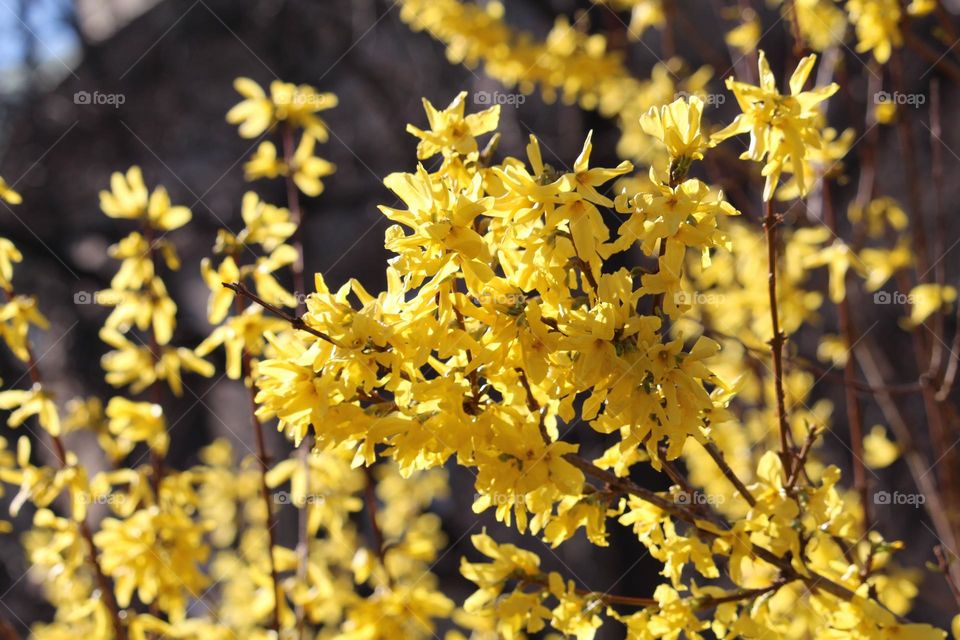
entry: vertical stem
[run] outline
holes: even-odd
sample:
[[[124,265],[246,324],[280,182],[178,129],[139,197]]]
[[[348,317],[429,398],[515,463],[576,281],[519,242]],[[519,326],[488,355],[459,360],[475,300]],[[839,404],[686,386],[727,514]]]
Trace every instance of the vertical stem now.
[[[103,571],[100,562],[99,554],[94,542],[92,531],[85,518],[77,523],[79,531],[89,550],[88,558],[95,577],[101,600],[108,611],[116,640],[126,640],[127,636],[126,631],[121,620],[120,609],[116,600],[112,583]],[[43,383],[31,345],[28,341],[26,345],[27,355],[27,372],[34,388],[43,388]],[[51,435],[54,450],[60,469],[67,469],[68,450],[59,436]],[[4,292],[10,301],[16,296],[13,288],[8,288]]]
[[[869,531],[872,527],[873,519],[869,499],[869,487],[863,449],[863,426],[862,411],[859,396],[854,384],[856,377],[856,361],[852,352],[848,352],[843,374],[844,378],[845,403],[850,434],[854,482],[854,486],[859,496],[864,515],[863,532]],[[837,304],[841,332],[847,349],[852,351],[858,340],[848,298],[846,296]],[[822,183],[824,214],[825,221],[835,236],[839,237],[838,223],[833,205],[829,180],[823,179]]]
[[[148,245],[149,255],[153,272],[153,278],[159,278],[160,270],[160,258],[156,248],[155,231],[149,222],[145,222],[143,228],[144,238]],[[152,483],[155,496],[158,503],[160,499],[160,487],[164,472],[164,457],[152,447],[150,447],[150,459],[153,472]],[[149,348],[154,369],[158,367],[161,357],[160,347],[155,333],[151,327],[148,338]],[[158,406],[162,406],[163,391],[159,380],[155,380],[150,386],[151,402]],[[153,299],[153,293],[151,289],[150,294]]]
[[[765,215],[763,221],[767,246],[768,264],[768,292],[771,318],[772,336],[770,342],[774,373],[774,379],[781,448],[781,457],[786,471],[790,469],[791,446],[792,436],[789,430],[785,402],[785,395],[783,383],[783,364],[782,351],[785,339],[780,327],[777,294],[777,237],[776,228],[778,221],[771,201],[764,201]]]
[[[676,19],[676,8],[674,4],[675,0],[663,0],[662,5],[664,17],[664,25],[661,34],[662,53],[665,60],[673,58],[676,54],[676,46],[674,30],[674,26]]]
[[[304,255],[302,237],[303,215],[299,199],[299,193],[292,175],[292,165],[295,152],[293,128],[284,122],[281,133],[284,159],[287,169],[285,178],[288,207],[295,230],[291,238],[291,244],[295,248],[297,256],[291,267],[295,295],[297,302],[295,313],[298,318],[305,311],[305,302]],[[298,510],[297,563],[296,579],[300,582],[306,581],[309,557],[309,503]],[[310,495],[310,471],[309,458],[311,446],[308,433],[297,452],[298,459],[304,479],[305,492]],[[297,637],[303,639],[307,637],[306,630],[305,612],[302,605],[296,605],[296,616]]]
[[[270,458],[266,445],[262,424],[256,414],[255,390],[253,384],[252,375],[251,356],[244,347],[241,358],[241,380],[247,391],[250,403],[251,424],[255,439],[256,453],[260,474],[260,487],[266,515],[266,527],[269,547],[268,552],[270,573],[273,587],[274,602],[272,624],[273,629],[279,634],[281,629],[280,614],[280,604],[281,592],[274,554],[276,545],[275,519],[273,497],[267,482],[267,474],[269,470]],[[243,304],[241,299],[238,295],[235,299],[235,311],[239,316],[243,311]]]
[[[365,475],[365,505],[372,532],[374,552],[377,556],[385,574],[388,586],[393,586],[393,581],[386,564],[385,557],[385,542],[382,530],[378,521],[378,508],[376,494],[376,479],[374,478],[372,468],[368,466],[363,467]]]

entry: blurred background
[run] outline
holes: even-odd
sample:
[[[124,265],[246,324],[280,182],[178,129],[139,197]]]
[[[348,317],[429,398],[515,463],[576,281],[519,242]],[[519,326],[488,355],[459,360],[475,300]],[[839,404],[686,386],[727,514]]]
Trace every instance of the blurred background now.
[[[306,272],[322,272],[332,287],[356,276],[371,292],[383,287],[385,221],[376,206],[396,202],[381,181],[389,172],[414,170],[416,139],[404,132],[406,122],[425,125],[421,96],[443,107],[462,89],[471,93],[468,110],[480,110],[475,93],[503,89],[480,71],[448,64],[442,46],[425,33],[413,33],[399,18],[399,6],[386,0],[0,0],[0,174],[24,196],[22,206],[0,208],[0,236],[10,237],[26,256],[17,276],[18,291],[36,295],[53,328],[36,334],[39,365],[60,398],[84,395],[110,396],[98,362],[106,347],[96,335],[109,310],[89,303],[90,293],[107,287],[117,265],[105,251],[132,228],[99,212],[98,191],[107,187],[111,172],[141,165],[148,185],[164,184],[175,202],[193,209],[191,225],[170,235],[184,263],[181,271],[166,278],[180,311],[175,344],[195,346],[212,330],[206,319],[207,289],[199,275],[199,259],[209,254],[218,228],[240,229],[240,197],[252,187],[268,202],[284,203],[281,183],[243,183],[242,165],[259,141],[240,139],[223,114],[240,99],[231,86],[235,76],[249,76],[264,85],[277,78],[337,93],[341,106],[325,113],[332,137],[317,153],[338,165],[321,197],[305,200]],[[615,165],[616,124],[570,104],[545,104],[536,93],[501,109],[502,153],[521,157],[530,132],[539,135],[546,161],[563,168],[573,164],[588,130],[594,129],[594,167]],[[220,436],[232,439],[239,453],[252,449],[245,393],[241,386],[193,377],[185,379],[185,395],[167,408],[172,426],[171,466],[194,464],[199,447]],[[608,549],[596,549],[578,538],[555,551],[532,540],[547,566],[577,577],[583,587],[619,594],[649,594],[660,570],[628,532],[614,526]],[[459,557],[470,550],[469,535],[486,526],[498,540],[511,541],[513,532],[471,512],[473,477],[454,474],[452,498],[437,505],[452,547],[436,567],[448,594],[460,603],[472,589],[458,574]],[[49,617],[14,535],[0,537],[0,615],[16,621],[23,636],[29,623]],[[511,0],[507,5],[508,22],[543,38],[558,14],[587,15],[583,28],[622,36],[625,26],[608,8],[583,0]],[[714,55],[727,55],[718,1],[682,0],[677,4],[691,30],[677,34],[676,50],[695,68]],[[866,58],[844,49],[844,92],[831,102],[830,122],[837,127],[855,126],[861,134]],[[888,538],[908,538],[912,565],[932,559],[933,537],[920,509],[881,514]],[[887,343],[896,380],[915,380],[908,336],[896,328],[894,308],[873,307],[880,323],[867,338]],[[791,42],[778,13],[755,1],[766,31],[761,42],[782,78]],[[947,625],[953,604],[940,577],[931,577],[914,618]],[[631,70],[647,77],[663,51],[659,33],[651,29],[641,42],[623,45]],[[816,395],[836,400],[834,462],[848,468],[841,387],[823,383]],[[881,191],[906,201],[903,169],[896,153],[884,153],[879,168]],[[957,92],[947,83],[942,90],[945,149],[960,149],[960,134],[950,124],[957,108]],[[957,154],[945,152],[945,200],[954,210],[959,188]],[[15,385],[24,368],[4,350],[0,356],[5,389]],[[924,92],[935,75],[919,64],[904,74],[914,89]],[[910,483],[900,463],[879,473],[879,486]],[[918,126],[920,175],[929,175],[929,133]],[[736,108],[731,99],[707,115],[712,122],[730,121]],[[831,305],[825,305],[822,329],[837,327]],[[296,539],[292,520],[279,535],[281,544]],[[894,128],[883,129],[880,145],[896,145]],[[901,403],[907,417],[923,415],[909,398]],[[875,407],[867,406],[865,425],[883,421]],[[277,452],[289,446],[275,433],[268,447]],[[637,479],[657,490],[667,485],[653,476]],[[959,237],[951,215],[946,247]],[[854,176],[858,161],[856,147],[846,163]],[[956,274],[957,256],[948,256],[947,274]],[[584,442],[586,454],[599,454],[600,446]],[[853,187],[847,187],[837,200],[850,201]],[[914,119],[929,122],[926,107]],[[814,354],[815,341],[799,348]],[[723,73],[710,84],[719,90]],[[757,214],[735,201],[753,219]]]

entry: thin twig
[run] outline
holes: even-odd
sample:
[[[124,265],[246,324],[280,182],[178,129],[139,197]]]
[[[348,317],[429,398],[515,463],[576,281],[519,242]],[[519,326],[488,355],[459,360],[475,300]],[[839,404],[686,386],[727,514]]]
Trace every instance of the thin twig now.
[[[291,220],[295,226],[290,241],[297,255],[291,267],[296,303],[296,316],[301,317],[305,311],[305,303],[304,252],[302,239],[303,231],[303,211],[300,204],[298,188],[293,178],[293,166],[295,155],[293,126],[285,122],[281,132],[284,161],[287,167],[285,178],[288,208],[291,214]],[[296,551],[297,557],[297,580],[303,584],[308,579],[309,551],[309,502],[298,511],[298,530]],[[310,491],[311,471],[309,461],[311,446],[308,436],[297,450],[298,463],[303,476],[304,488],[308,496]],[[295,611],[297,635],[300,640],[304,640],[307,636],[305,607],[301,604],[297,604]]]
[[[845,403],[850,434],[854,487],[859,495],[864,516],[863,523],[863,532],[869,531],[873,524],[872,511],[869,498],[869,486],[863,448],[863,421],[860,399],[852,385],[856,377],[856,360],[848,355],[844,366],[845,394]],[[848,299],[845,295],[837,305],[841,332],[847,349],[852,349],[858,339]],[[829,180],[825,179],[822,182],[824,219],[827,226],[835,236],[839,237],[839,228],[832,199],[832,193]]]
[[[342,348],[346,347],[325,333],[307,325],[301,317],[290,314],[281,308],[267,302],[251,291],[241,282],[232,283],[222,282],[222,286],[231,290],[257,304],[274,315],[288,322],[294,329],[306,332],[335,346]]]
[[[777,237],[776,228],[779,221],[773,210],[772,201],[764,201],[765,213],[763,221],[767,246],[768,268],[768,292],[772,332],[770,343],[772,356],[778,419],[780,431],[781,455],[785,468],[789,468],[788,464],[791,453],[791,435],[787,416],[783,378],[783,347],[786,338],[780,329],[777,293]]]
[[[756,501],[750,491],[725,460],[723,453],[714,442],[708,441],[702,444],[704,448],[717,465],[720,470],[752,508],[756,505]]]
[[[251,377],[252,373],[251,356],[244,346],[241,357],[241,368],[242,382],[247,389],[250,405],[251,424],[255,440],[256,454],[260,475],[260,489],[265,508],[267,533],[269,548],[268,552],[270,572],[273,587],[274,601],[272,624],[275,631],[279,633],[281,629],[280,610],[281,589],[273,550],[277,547],[275,528],[276,522],[275,518],[273,496],[267,481],[267,476],[270,466],[270,458],[266,445],[262,424],[256,413],[257,408],[255,398],[256,394]],[[243,313],[243,304],[239,296],[235,300],[235,310],[238,315]]]

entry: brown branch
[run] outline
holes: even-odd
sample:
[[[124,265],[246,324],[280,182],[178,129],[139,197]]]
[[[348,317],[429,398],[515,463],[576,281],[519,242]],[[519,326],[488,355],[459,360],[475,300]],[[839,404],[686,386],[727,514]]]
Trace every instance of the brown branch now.
[[[778,420],[780,432],[781,456],[785,468],[789,468],[788,462],[791,455],[791,437],[787,415],[783,382],[783,348],[785,337],[780,328],[777,295],[777,235],[776,230],[778,219],[773,210],[772,201],[766,201],[763,223],[766,239],[768,263],[768,288],[772,333],[770,342],[773,365]]]
[[[751,507],[756,506],[756,501],[752,494],[740,478],[736,474],[725,460],[723,453],[714,442],[708,441],[702,444],[704,448],[717,465],[721,472],[736,489]]]
[[[634,496],[659,508],[668,514],[691,525],[705,536],[716,537],[716,533],[699,522],[695,514],[626,478],[622,478],[609,471],[599,468],[591,462],[573,454],[566,454],[563,458],[586,474],[604,482],[607,486],[620,492]],[[849,602],[857,597],[851,590],[808,568],[806,573],[802,575],[794,568],[789,558],[782,558],[765,548],[753,543],[748,543],[751,553],[780,570],[782,578],[786,580],[802,580],[810,591],[819,590]],[[729,525],[721,520],[724,529],[729,529]]]
[[[293,126],[285,122],[281,132],[284,161],[287,168],[285,179],[287,202],[291,215],[291,220],[295,226],[291,241],[297,255],[291,267],[296,303],[296,317],[301,317],[305,311],[304,249],[302,241],[303,211],[300,204],[298,188],[293,178],[293,166],[295,155]],[[298,512],[297,557],[297,581],[304,582],[308,579],[309,548],[309,505],[305,504]],[[309,496],[311,471],[309,463],[310,448],[309,436],[298,449],[297,456],[301,471],[304,475],[305,490]],[[295,610],[297,637],[301,640],[307,638],[306,625],[306,611],[302,604],[297,604]]]
[[[873,525],[872,511],[869,499],[869,486],[863,448],[863,425],[862,410],[859,397],[851,384],[856,378],[855,359],[848,354],[844,367],[845,393],[845,403],[850,434],[854,487],[859,495],[864,516],[863,533],[869,531]],[[858,339],[847,296],[844,296],[837,305],[841,332],[847,349],[852,349]],[[829,180],[824,178],[822,182],[824,217],[827,226],[835,236],[839,237],[839,228],[833,204]]]
[[[250,403],[251,424],[255,439],[256,455],[260,474],[260,489],[265,508],[267,533],[269,548],[268,553],[269,559],[270,575],[272,580],[274,600],[272,623],[274,629],[278,634],[281,630],[280,609],[281,589],[273,550],[277,547],[275,527],[276,523],[274,511],[273,495],[267,481],[267,475],[269,471],[270,458],[266,445],[262,424],[256,413],[257,408],[255,398],[256,394],[251,377],[252,373],[251,357],[245,346],[241,356],[242,382],[247,389]],[[240,297],[236,297],[235,302],[235,310],[238,315],[242,314],[244,308]]]
[[[930,64],[936,67],[953,81],[960,83],[960,67],[935,49],[931,47],[922,39],[904,28],[903,35],[905,43],[916,53]]]
[[[148,246],[149,257],[152,267],[154,278],[159,278],[160,268],[160,257],[156,247],[155,230],[149,222],[145,220],[143,227],[143,234]],[[160,487],[164,473],[164,457],[154,447],[149,446],[149,455],[153,471],[152,484],[158,503],[160,498]],[[160,364],[161,352],[156,333],[151,326],[148,335],[149,343],[148,347],[154,369]],[[155,379],[150,385],[151,403],[162,407],[163,390],[159,379]],[[152,286],[148,291],[151,298],[156,301]]]
[[[277,306],[267,302],[251,291],[241,282],[233,283],[221,282],[222,286],[231,290],[237,294],[246,298],[252,302],[257,304],[274,315],[288,322],[294,329],[306,332],[335,346],[342,348],[346,347],[325,333],[307,325],[301,316],[295,316],[285,311],[281,308]]]
[[[948,557],[949,550],[945,551],[942,545],[934,546],[934,552],[938,562],[938,567],[943,574],[946,581],[957,604],[960,605],[960,588],[952,578],[951,565],[956,562],[956,558]]]
[[[386,545],[384,536],[378,521],[378,509],[376,493],[376,480],[373,475],[372,468],[365,465],[363,468],[365,476],[365,503],[373,539],[372,547],[383,569],[388,585],[393,587],[393,580],[386,563]]]

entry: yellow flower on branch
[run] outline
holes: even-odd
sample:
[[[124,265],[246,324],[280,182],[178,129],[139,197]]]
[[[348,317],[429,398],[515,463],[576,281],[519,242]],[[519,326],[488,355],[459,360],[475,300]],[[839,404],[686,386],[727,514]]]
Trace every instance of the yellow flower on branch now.
[[[840,88],[835,83],[809,91],[803,89],[817,59],[814,54],[801,59],[789,82],[790,94],[781,95],[777,87],[777,81],[768,64],[765,54],[762,50],[759,55],[760,86],[751,85],[728,78],[725,86],[733,92],[742,111],[730,125],[713,135],[712,140],[718,142],[737,135],[750,133],[750,147],[739,157],[764,163],[763,171],[766,181],[763,197],[765,201],[771,200],[782,172],[786,170],[792,172],[801,196],[806,195],[813,185],[805,166],[809,148],[820,149],[823,145],[822,133],[818,125],[820,118],[819,106]]]
[[[478,113],[464,115],[467,92],[463,90],[444,110],[439,110],[424,98],[423,105],[426,112],[430,129],[425,131],[408,124],[407,131],[420,139],[417,149],[417,158],[421,160],[427,159],[442,151],[445,157],[454,153],[464,156],[478,152],[476,137],[494,130],[498,124],[501,106],[496,105]]]
[[[239,134],[245,138],[255,138],[281,122],[288,123],[294,127],[302,128],[306,134],[322,142],[328,139],[328,126],[317,114],[322,111],[336,107],[338,102],[337,97],[331,93],[320,93],[308,85],[297,85],[277,80],[270,84],[269,96],[260,85],[248,78],[241,77],[235,80],[234,88],[244,99],[228,111],[226,118],[228,123],[239,125]]]
[[[124,174],[116,171],[111,178],[111,191],[100,191],[100,200],[101,208],[106,215],[112,218],[133,219],[142,219],[154,229],[161,231],[170,231],[178,228],[190,221],[191,215],[189,208],[182,206],[172,206],[169,196],[165,188],[157,187],[152,193],[148,191],[139,167],[133,166]]]

